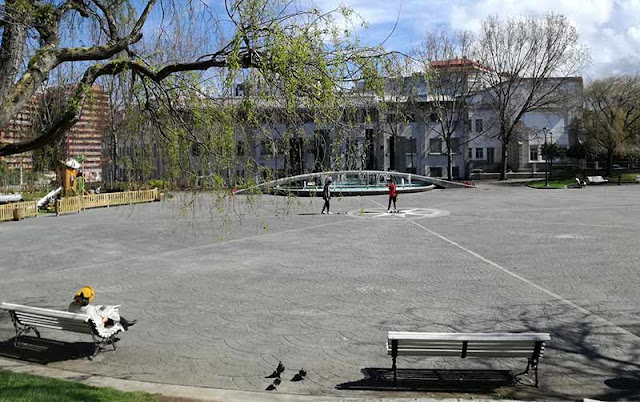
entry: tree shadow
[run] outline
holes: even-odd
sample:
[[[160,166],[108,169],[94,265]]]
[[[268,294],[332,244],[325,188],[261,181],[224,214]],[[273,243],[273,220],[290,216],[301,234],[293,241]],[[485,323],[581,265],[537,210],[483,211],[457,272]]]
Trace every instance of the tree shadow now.
[[[45,365],[49,363],[63,361],[87,358],[93,354],[95,346],[92,342],[68,342],[46,339],[22,335],[19,340],[18,347],[14,345],[15,338],[0,342],[0,357],[13,359]]]
[[[454,370],[432,369],[397,369],[397,380],[394,384],[394,374],[391,368],[372,368],[368,367],[361,370],[364,378],[360,380],[338,384],[335,388],[343,390],[404,391],[456,392],[479,393],[489,393],[498,388],[513,385],[517,382],[515,376],[508,370]]]
[[[640,377],[637,375],[628,375],[624,377],[613,378],[605,380],[604,382],[611,390],[604,395],[609,399],[624,400],[640,400]]]
[[[494,309],[493,317],[477,315],[460,315],[458,319],[448,325],[448,332],[547,332],[551,334],[551,341],[546,344],[545,353],[540,362],[539,374],[541,382],[540,388],[530,387],[512,387],[510,397],[518,399],[543,399],[566,400],[588,398],[599,400],[640,400],[640,343],[638,339],[639,327],[635,322],[621,321],[617,328],[593,315],[583,313],[563,303],[552,303],[542,306],[533,303]],[[604,317],[627,312],[614,309],[607,311],[602,303],[586,307],[597,311]],[[493,363],[500,364],[500,359],[493,359]]]

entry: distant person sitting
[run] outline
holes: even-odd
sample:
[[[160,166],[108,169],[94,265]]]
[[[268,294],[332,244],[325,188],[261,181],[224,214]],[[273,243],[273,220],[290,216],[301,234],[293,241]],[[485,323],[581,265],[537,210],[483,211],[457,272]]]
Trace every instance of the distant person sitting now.
[[[120,316],[119,311],[119,306],[90,305],[95,296],[95,290],[90,286],[85,286],[78,291],[74,297],[68,308],[69,312],[88,315],[90,319],[95,325],[99,335],[107,337],[119,332],[128,330],[132,326],[136,324],[137,320],[128,320]]]

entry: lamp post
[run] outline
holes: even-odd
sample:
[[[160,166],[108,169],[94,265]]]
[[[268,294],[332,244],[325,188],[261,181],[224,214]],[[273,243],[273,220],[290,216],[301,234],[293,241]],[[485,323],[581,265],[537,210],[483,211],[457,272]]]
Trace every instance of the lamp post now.
[[[553,180],[552,174],[553,158],[554,154],[553,147],[553,136],[552,138],[553,133],[549,130],[549,144],[547,150],[547,158],[549,162],[549,169],[548,167],[549,173],[549,178]]]
[[[545,187],[549,187],[548,180],[548,154],[547,135],[548,131],[549,131],[547,127],[543,127],[542,129],[544,136],[544,140],[545,160]]]

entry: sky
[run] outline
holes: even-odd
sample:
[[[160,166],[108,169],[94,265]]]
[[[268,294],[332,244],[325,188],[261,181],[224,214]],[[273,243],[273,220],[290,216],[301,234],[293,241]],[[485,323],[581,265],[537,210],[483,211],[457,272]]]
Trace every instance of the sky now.
[[[580,41],[590,48],[591,62],[582,75],[588,80],[614,74],[627,73],[635,74],[640,73],[640,0],[317,0],[316,4],[326,11],[342,3],[353,9],[368,22],[370,28],[357,32],[367,44],[376,44],[382,41],[393,31],[393,33],[384,45],[389,49],[408,52],[424,37],[426,32],[442,28],[477,31],[482,20],[487,16],[494,15],[504,18],[526,15],[539,15],[549,12],[565,15],[576,27],[580,35]],[[397,27],[393,30],[397,20]]]

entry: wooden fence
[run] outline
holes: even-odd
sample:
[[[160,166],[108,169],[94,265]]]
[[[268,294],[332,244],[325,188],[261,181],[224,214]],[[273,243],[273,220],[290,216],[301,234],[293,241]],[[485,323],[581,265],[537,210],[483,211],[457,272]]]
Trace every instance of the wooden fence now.
[[[37,217],[38,213],[37,201],[30,201],[26,202],[22,202],[0,205],[0,221],[14,220],[14,210],[18,209],[22,209],[25,213],[18,212],[17,214],[20,218],[29,217]]]
[[[141,203],[152,202],[159,199],[158,188],[150,190],[133,191],[113,193],[95,194],[73,197],[66,197],[61,199],[56,202],[56,214],[79,212],[84,209],[113,206],[118,205],[127,205],[137,203]]]

